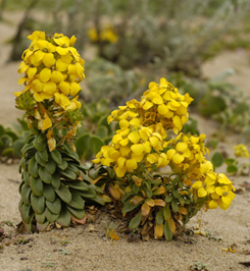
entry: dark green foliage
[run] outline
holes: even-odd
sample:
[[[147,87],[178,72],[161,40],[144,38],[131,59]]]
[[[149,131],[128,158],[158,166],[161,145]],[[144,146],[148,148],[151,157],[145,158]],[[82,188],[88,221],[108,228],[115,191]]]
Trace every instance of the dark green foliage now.
[[[21,200],[19,207],[23,221],[27,229],[31,230],[31,223],[34,218],[37,223],[37,229],[40,231],[45,231],[49,223],[56,222],[63,226],[69,226],[72,218],[78,219],[82,219],[85,215],[84,207],[86,202],[104,205],[104,201],[99,195],[103,194],[103,188],[94,186],[91,182],[82,181],[82,178],[77,179],[80,175],[88,177],[85,175],[87,167],[81,165],[79,158],[66,144],[51,152],[46,148],[46,138],[42,136],[37,136],[31,135],[28,141],[33,143],[26,143],[22,149],[22,153],[23,157],[21,169],[22,173],[22,182],[20,186]],[[37,146],[45,146],[43,150]]]

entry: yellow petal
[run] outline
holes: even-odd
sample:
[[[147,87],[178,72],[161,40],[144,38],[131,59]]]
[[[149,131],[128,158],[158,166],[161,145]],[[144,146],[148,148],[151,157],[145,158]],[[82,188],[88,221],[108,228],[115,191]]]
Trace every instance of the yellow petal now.
[[[51,76],[51,70],[49,68],[45,68],[40,72],[39,76],[40,80],[45,83],[46,82],[50,80]]]
[[[43,59],[43,62],[46,67],[50,67],[54,65],[55,63],[55,59],[53,54],[52,53],[49,53],[45,54],[45,55]]]
[[[78,83],[74,82],[72,83],[71,83],[70,87],[71,91],[70,89],[70,95],[74,96],[78,94],[78,93],[81,89],[80,85]]]
[[[136,169],[137,167],[137,163],[135,159],[128,159],[126,162],[126,168],[128,168],[130,170]]]
[[[43,91],[48,94],[53,94],[55,91],[56,93],[57,87],[55,83],[50,81],[51,82],[47,82],[44,84]]]
[[[153,103],[148,101],[147,100],[143,106],[143,109],[146,110],[147,110],[153,106]]]
[[[178,144],[177,142],[176,149],[177,151],[181,152],[185,152],[186,151],[188,147],[187,143],[183,142],[179,142]]]
[[[131,146],[131,149],[134,154],[138,155],[138,156],[142,154],[144,150],[144,148],[143,144],[135,144]]]
[[[61,99],[60,103],[62,107],[64,107],[70,105],[70,101],[67,96],[66,96],[63,94],[61,94]]]
[[[59,85],[59,89],[66,95],[68,95],[70,91],[70,86],[68,82],[62,81],[61,81]]]
[[[47,118],[43,120],[43,130],[45,130],[51,127],[52,127],[52,123],[50,118]]]
[[[54,70],[51,75],[51,80],[56,83],[60,83],[64,79],[62,73],[58,71]]]
[[[200,181],[196,181],[192,186],[192,188],[197,190],[198,189],[202,187],[202,182]]]
[[[202,198],[206,196],[207,195],[207,191],[202,187],[198,189],[198,197]]]
[[[128,135],[128,138],[131,142],[135,144],[139,142],[140,138],[140,134],[136,131],[133,132]]]
[[[115,167],[114,170],[118,178],[120,178],[124,176],[126,172],[126,168],[124,167]]]
[[[160,104],[162,105],[159,105],[157,111],[158,109],[159,114],[164,115],[168,113],[169,111],[168,107],[164,104]]]
[[[181,164],[179,163],[183,162],[184,158],[185,157],[177,153],[175,153],[172,158],[172,161],[176,164]]]
[[[163,103],[163,100],[161,96],[155,92],[150,92],[148,96],[153,103],[155,104],[159,104],[159,105]]]
[[[218,205],[214,200],[211,200],[208,205],[209,207],[209,209],[215,209],[219,206]]]
[[[159,139],[157,137],[153,136],[154,137],[150,137],[149,139],[151,143],[154,148],[158,146],[159,144]]]
[[[59,58],[56,62],[56,67],[58,71],[63,72],[67,70],[68,66],[68,64],[64,62],[60,59]]]
[[[39,92],[43,91],[44,84],[38,79],[36,79],[32,81],[32,86],[34,91]]]
[[[68,48],[56,47],[57,54],[58,53],[61,55],[66,55],[69,51],[69,49]]]
[[[35,67],[31,68],[29,68],[27,72],[28,78],[31,79],[32,79],[37,72],[37,68]]]

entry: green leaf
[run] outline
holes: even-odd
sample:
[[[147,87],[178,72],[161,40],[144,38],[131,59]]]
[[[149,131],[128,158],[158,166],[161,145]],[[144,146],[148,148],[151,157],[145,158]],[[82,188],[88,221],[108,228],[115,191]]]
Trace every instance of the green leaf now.
[[[230,173],[236,173],[238,170],[237,166],[233,165],[229,165],[227,168],[227,172]]]
[[[173,212],[178,212],[179,207],[178,206],[177,202],[173,200],[171,203],[172,208]]]
[[[25,181],[22,181],[19,186],[19,191],[18,189],[19,193],[20,194],[21,194],[22,188],[25,183],[23,182]]]
[[[16,140],[13,144],[14,154],[16,157],[21,157],[22,153],[21,155],[21,150],[23,147],[25,143],[22,139],[20,139]]]
[[[46,163],[44,160],[42,160],[38,152],[36,152],[35,157],[36,160],[38,164],[39,164],[44,167]]]
[[[181,195],[177,192],[179,191],[173,190],[173,192],[172,193],[174,197],[178,199],[180,196]]]
[[[62,164],[62,157],[60,152],[56,150],[55,150],[51,152],[51,155],[54,161],[58,164]]]
[[[142,213],[140,210],[139,214],[138,214],[132,219],[131,220],[129,224],[129,228],[131,229],[135,229],[136,228],[140,225],[142,218]]]
[[[31,189],[34,195],[37,196],[42,196],[43,194],[43,183],[41,179],[39,178],[34,178],[32,175],[30,178],[30,183]]]
[[[168,203],[172,201],[173,197],[170,195],[169,195],[165,197],[165,202]]]
[[[30,223],[32,216],[33,215],[32,210],[30,205],[23,204],[20,209],[21,211],[21,215],[24,222],[28,224]]]
[[[75,218],[76,216],[76,218],[81,220],[82,219],[83,219],[85,215],[85,211],[83,210],[76,209],[72,208],[71,207],[67,205],[66,207]]]
[[[49,221],[47,221],[41,224],[37,222],[37,229],[41,232],[45,231],[47,228],[49,224]]]
[[[21,192],[21,196],[23,201],[26,205],[29,205],[30,203],[30,197],[31,191],[30,187],[25,184],[22,186]]]
[[[73,191],[71,191],[72,199],[68,205],[69,205],[74,208],[77,209],[84,209],[84,202],[80,195],[77,193]]]
[[[66,160],[64,159],[62,159],[62,163],[58,165],[58,168],[62,169],[60,170],[65,170],[68,166],[68,164]]]
[[[173,238],[173,234],[171,230],[167,221],[166,221],[164,225],[164,234],[166,241],[171,241]]]
[[[232,158],[228,158],[223,161],[228,165],[234,164],[236,161],[236,160]]]
[[[50,173],[45,169],[47,168],[44,168],[40,167],[38,173],[39,171],[39,175],[43,182],[47,183],[48,184],[52,183],[52,177]]]
[[[71,199],[72,201],[72,196],[68,188],[65,188],[67,187],[61,184],[60,188],[55,190],[57,194],[64,202],[69,203],[70,203]]]
[[[18,140],[19,137],[12,131],[11,130],[7,130],[8,129],[10,128],[8,128],[6,129],[5,134],[6,134],[12,138],[13,142],[17,140]]]
[[[53,161],[52,157],[49,157],[48,161],[45,166],[46,170],[51,174],[53,174],[55,172],[56,168],[56,164],[54,160]]]
[[[105,126],[101,125],[97,127],[97,130],[96,135],[101,138],[106,138],[108,135],[108,128]]]
[[[36,178],[38,177],[38,165],[35,159],[35,157],[31,158],[28,164],[28,170],[31,175]]]
[[[44,190],[43,194],[47,201],[54,202],[56,197],[55,190],[53,186],[49,184],[44,184],[43,190]]]
[[[86,191],[73,191],[76,192],[84,199],[92,199],[96,197],[96,193],[95,190],[91,189],[89,189],[89,190],[85,192]]]
[[[75,180],[77,177],[76,173],[68,168],[66,170],[62,171],[60,171],[61,175],[63,175],[63,176],[72,180]]]
[[[58,172],[55,172],[52,176],[52,184],[55,189],[58,189],[60,186],[61,185],[60,176]]]
[[[201,103],[202,105],[200,108],[200,112],[205,116],[209,116],[220,113],[221,112],[227,107],[225,100],[222,97],[218,96],[208,96],[210,97],[205,97]]]
[[[163,224],[164,220],[163,214],[163,210],[161,208],[160,212],[159,210],[156,216],[156,223],[159,225]]]
[[[80,175],[80,171],[79,168],[72,163],[68,163],[68,169],[72,170],[78,177]]]
[[[100,150],[103,145],[104,147],[104,143],[102,139],[96,136],[92,135],[90,138],[89,142],[89,146],[91,150],[94,154],[97,154]]]
[[[45,215],[45,211],[41,214],[36,214],[36,216],[35,217],[37,222],[41,224],[45,222],[46,216]]]
[[[171,212],[168,204],[162,209],[163,213],[164,220],[167,220],[171,218]]]
[[[25,170],[26,170],[26,165],[27,167],[26,160],[23,156],[20,162],[20,166]]]
[[[31,201],[32,207],[36,214],[42,214],[44,212],[45,208],[45,200],[44,196],[42,196],[38,197],[33,194],[31,194]]]
[[[59,216],[57,220],[57,224],[58,223],[61,225],[66,227],[70,225],[71,219],[71,215],[69,211],[65,208],[63,209],[62,209]]]
[[[29,172],[25,171],[22,173],[22,179],[25,183],[26,185],[30,186],[30,177]]]
[[[47,208],[46,207],[45,214],[46,217],[49,222],[53,222],[56,221],[59,216],[59,214],[54,214]]]
[[[6,149],[2,151],[1,156],[6,156],[10,157],[14,155],[14,149],[12,148],[6,148]]]
[[[103,206],[105,205],[105,202],[101,197],[97,196],[93,197],[95,198],[91,198],[91,201],[93,201]]]
[[[126,213],[131,211],[138,207],[141,203],[139,203],[136,205],[128,203],[126,203],[122,209],[122,213]]]
[[[53,213],[55,214],[59,214],[61,210],[61,200],[59,198],[55,198],[57,199],[53,202],[46,201],[46,205],[49,210]]]
[[[37,135],[34,140],[34,146],[38,151],[43,152],[45,150],[46,146],[45,146],[43,137],[41,135]]]
[[[89,188],[87,184],[81,181],[75,180],[77,181],[73,181],[65,182],[65,184],[71,188],[76,189],[74,190],[84,191],[88,191]]]
[[[220,167],[223,163],[224,159],[222,154],[219,152],[215,152],[212,157],[211,160],[212,163],[215,168]]]
[[[80,158],[84,157],[84,156],[86,152],[88,148],[89,150],[89,144],[90,134],[87,133],[80,136],[80,137],[76,139],[75,144],[77,151],[78,154]]]
[[[43,160],[47,162],[48,160],[48,153],[45,148],[43,151],[38,152],[38,153],[42,160]]]

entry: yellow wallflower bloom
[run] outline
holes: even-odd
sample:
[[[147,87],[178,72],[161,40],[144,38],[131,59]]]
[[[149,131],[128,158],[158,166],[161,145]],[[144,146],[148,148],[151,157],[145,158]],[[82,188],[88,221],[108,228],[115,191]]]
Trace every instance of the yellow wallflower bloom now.
[[[239,145],[234,146],[235,156],[238,157],[244,157],[249,158],[249,154],[248,150],[246,146],[242,144],[237,144]]]
[[[28,37],[32,42],[29,48],[22,54],[23,62],[20,64],[18,72],[25,75],[19,82],[26,85],[24,91],[15,93],[16,97],[17,97],[27,91],[33,94],[34,98],[38,103],[48,99],[54,99],[65,110],[69,110],[73,111],[78,108],[80,108],[79,102],[75,100],[70,101],[69,96],[75,97],[80,92],[81,88],[79,82],[85,78],[84,71],[84,60],[80,58],[79,54],[73,46],[76,40],[74,35],[70,39],[62,34],[56,34],[52,37],[46,37],[44,32],[36,31]]]

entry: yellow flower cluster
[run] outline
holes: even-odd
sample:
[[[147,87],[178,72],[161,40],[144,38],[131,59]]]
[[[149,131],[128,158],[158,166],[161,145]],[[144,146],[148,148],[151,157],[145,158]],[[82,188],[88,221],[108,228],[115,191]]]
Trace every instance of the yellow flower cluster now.
[[[76,40],[74,35],[70,39],[62,34],[56,34],[52,37],[45,36],[45,32],[36,31],[28,37],[32,42],[29,49],[25,50],[22,56],[23,61],[20,64],[18,72],[25,75],[19,79],[19,84],[24,84],[26,88],[21,92],[16,92],[15,96],[19,96],[24,92],[29,91],[37,102],[41,102],[48,99],[54,99],[57,104],[65,110],[73,111],[76,109],[81,107],[81,103],[77,100],[77,96],[81,89],[79,82],[84,79],[84,61],[73,46]]]
[[[208,197],[209,201],[208,202],[208,208],[211,209],[215,209],[219,206],[222,210],[227,210],[231,204],[231,201],[235,199],[235,195],[232,191],[236,190],[235,189],[230,180],[223,174],[218,174],[212,171],[210,171],[205,174],[205,177],[201,180],[195,182],[192,186],[192,187],[196,192],[197,190],[198,197],[201,198]]]
[[[242,144],[237,144],[239,145],[234,146],[235,156],[238,157],[244,157],[249,158],[249,154],[248,150],[246,146]]]
[[[200,136],[195,136],[187,135],[180,133],[176,138],[165,143],[164,147],[165,147],[170,144],[172,144],[173,148],[168,150],[167,154],[169,158],[174,164],[176,166],[187,172],[189,171],[189,168],[191,168],[192,173],[196,167],[197,162],[199,164],[205,161],[204,155],[209,152],[207,148],[204,145],[205,134],[201,134]]]
[[[163,149],[164,140],[167,136],[166,132],[160,123],[146,127],[141,125],[141,120],[138,116],[138,113],[131,111],[127,111],[119,117],[119,123],[120,129],[118,129],[113,137],[111,144],[108,146],[103,146],[98,154],[96,155],[97,159],[93,160],[94,163],[101,163],[106,166],[114,166],[114,170],[118,178],[119,177],[123,177],[126,172],[132,172],[138,168],[138,164],[142,163],[149,167],[153,164],[155,164],[159,167],[165,167],[169,162],[166,153],[160,153]]]
[[[181,130],[183,126],[188,120],[189,115],[187,111],[187,106],[191,103],[193,99],[188,95],[190,94],[181,95],[175,87],[169,82],[165,78],[161,78],[159,84],[152,82],[149,85],[149,89],[143,95],[140,102],[133,100],[127,103],[126,106],[120,106],[118,110],[113,111],[111,115],[108,119],[109,123],[114,120],[118,120],[120,115],[126,111],[131,110],[138,113],[143,120],[143,126],[148,126],[157,123],[161,123],[165,130],[172,129],[176,135]]]
[[[167,135],[166,130],[171,129],[176,133],[181,130],[184,124],[188,119],[187,107],[193,99],[187,94],[183,96],[178,91],[171,83],[162,78],[159,84],[152,82],[149,85],[149,89],[144,93],[140,102],[133,100],[126,103],[126,106],[119,106],[119,110],[114,110],[108,118],[108,123],[118,120],[120,128],[114,136],[110,145],[102,147],[101,151],[96,155],[97,159],[93,160],[94,163],[101,163],[106,166],[114,166],[117,177],[123,177],[126,172],[131,172],[137,169],[139,163],[144,165],[146,168],[150,168],[153,164],[159,167],[163,167],[169,164],[171,160],[180,164],[185,158],[188,147],[186,142],[177,143],[176,150],[170,150],[166,153],[163,151],[172,141],[166,141]],[[199,139],[193,139],[193,144],[198,143]],[[183,137],[184,141],[188,141],[188,138]]]
[[[118,36],[114,31],[113,27],[109,26],[108,27],[104,27],[100,32],[100,40],[106,42],[113,44],[117,43],[118,39]],[[91,41],[93,42],[97,42],[99,39],[98,34],[96,28],[92,28],[88,31],[88,35]]]

